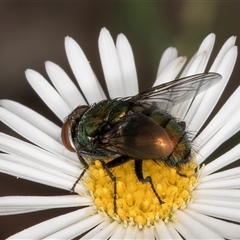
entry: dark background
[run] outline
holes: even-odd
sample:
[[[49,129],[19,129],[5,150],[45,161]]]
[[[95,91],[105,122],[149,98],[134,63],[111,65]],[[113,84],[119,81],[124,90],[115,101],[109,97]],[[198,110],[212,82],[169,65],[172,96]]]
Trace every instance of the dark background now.
[[[186,55],[190,57],[194,54],[202,41],[209,33],[214,32],[217,38],[213,53],[214,57],[224,42],[232,35],[240,36],[240,2],[218,1],[106,1],[0,1],[0,98],[18,101],[34,109],[59,124],[61,123],[41,101],[28,84],[25,78],[24,71],[28,68],[32,68],[47,77],[44,67],[44,61],[50,60],[58,64],[74,79],[67,61],[64,46],[64,36],[71,36],[81,45],[102,85],[105,88],[98,50],[98,38],[101,27],[106,27],[111,33],[115,40],[118,33],[124,33],[130,42],[134,52],[140,86],[140,90],[150,87],[154,81],[161,54],[169,46],[177,47],[180,55]],[[50,195],[69,194],[68,192],[19,179],[8,175],[0,174],[0,195]],[[4,238],[36,223],[68,211],[68,210],[55,210],[12,216],[0,217],[0,238]],[[236,88],[239,84],[239,60],[219,106]],[[16,134],[0,123],[0,131],[16,136]],[[234,146],[239,140],[239,133],[232,142],[228,142],[228,146]]]

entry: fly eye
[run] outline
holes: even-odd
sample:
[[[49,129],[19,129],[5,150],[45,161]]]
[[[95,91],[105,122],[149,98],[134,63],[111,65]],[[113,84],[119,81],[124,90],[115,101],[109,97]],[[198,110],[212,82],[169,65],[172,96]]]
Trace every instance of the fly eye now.
[[[61,132],[61,137],[63,145],[69,150],[69,151],[74,152],[76,151],[74,147],[71,139],[70,124],[68,120],[63,124]]]

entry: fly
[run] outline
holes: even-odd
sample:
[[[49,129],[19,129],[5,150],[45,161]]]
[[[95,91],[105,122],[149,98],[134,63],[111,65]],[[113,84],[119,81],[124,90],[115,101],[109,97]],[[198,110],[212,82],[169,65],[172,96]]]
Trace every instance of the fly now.
[[[167,165],[179,171],[182,165],[190,161],[192,152],[192,147],[190,139],[186,130],[186,123],[176,118],[169,113],[173,106],[195,97],[200,93],[210,88],[221,80],[221,75],[214,73],[202,73],[175,80],[146,90],[134,96],[122,98],[103,100],[90,106],[84,105],[78,106],[67,118],[62,128],[62,142],[69,151],[76,151],[80,162],[84,165],[84,170],[73,186],[72,191],[90,165],[88,159],[95,161],[96,159],[100,160],[106,172],[114,184],[114,209],[117,213],[116,198],[117,200],[116,178],[111,171],[111,169],[133,159],[136,175],[139,181],[143,183],[149,183],[160,204],[164,203],[159,196],[154,186],[151,176],[144,177],[142,165],[145,159],[152,159],[155,161],[162,161]],[[105,162],[106,158],[111,158],[111,161]]]

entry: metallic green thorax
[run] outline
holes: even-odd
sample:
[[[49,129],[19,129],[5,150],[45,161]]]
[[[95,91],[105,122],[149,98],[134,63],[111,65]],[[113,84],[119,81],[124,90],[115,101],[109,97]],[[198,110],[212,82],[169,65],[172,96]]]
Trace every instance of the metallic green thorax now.
[[[91,146],[93,137],[94,139],[111,129],[114,124],[120,121],[121,118],[125,116],[129,109],[131,104],[125,101],[114,99],[112,100],[104,100],[100,102],[95,104],[90,108],[86,111],[81,120],[78,127],[78,141],[80,145],[86,146],[89,150],[93,150],[94,146]]]

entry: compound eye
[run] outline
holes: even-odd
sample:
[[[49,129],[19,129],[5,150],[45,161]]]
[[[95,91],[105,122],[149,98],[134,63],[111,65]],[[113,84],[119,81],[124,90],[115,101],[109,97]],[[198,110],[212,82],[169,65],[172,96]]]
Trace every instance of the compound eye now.
[[[61,132],[61,137],[63,145],[69,150],[69,151],[74,152],[76,151],[73,144],[71,139],[70,124],[68,120],[63,124]]]

